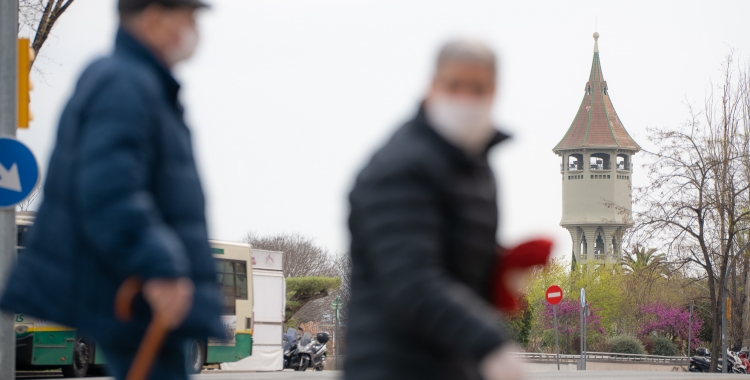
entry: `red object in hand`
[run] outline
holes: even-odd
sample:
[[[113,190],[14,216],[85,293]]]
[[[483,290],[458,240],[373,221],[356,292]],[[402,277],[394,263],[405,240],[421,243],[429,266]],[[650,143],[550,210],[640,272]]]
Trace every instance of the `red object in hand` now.
[[[492,282],[492,299],[494,306],[504,312],[513,312],[519,310],[519,301],[517,298],[518,289],[511,289],[516,284],[511,284],[512,277],[526,272],[537,266],[545,266],[548,264],[552,250],[553,242],[548,239],[536,239],[521,244],[514,248],[509,250],[501,249],[498,253],[500,256],[495,267]]]

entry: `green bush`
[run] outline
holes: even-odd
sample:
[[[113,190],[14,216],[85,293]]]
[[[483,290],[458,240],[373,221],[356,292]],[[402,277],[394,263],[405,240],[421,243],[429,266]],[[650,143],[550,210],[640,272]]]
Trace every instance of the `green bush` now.
[[[652,336],[651,339],[653,343],[653,348],[652,355],[669,356],[678,356],[678,349],[676,345],[668,338],[660,336]]]
[[[638,354],[642,355],[646,353],[645,349],[643,345],[636,337],[628,335],[621,335],[619,336],[615,336],[608,339],[608,343],[611,348],[610,352],[614,353],[633,354]]]

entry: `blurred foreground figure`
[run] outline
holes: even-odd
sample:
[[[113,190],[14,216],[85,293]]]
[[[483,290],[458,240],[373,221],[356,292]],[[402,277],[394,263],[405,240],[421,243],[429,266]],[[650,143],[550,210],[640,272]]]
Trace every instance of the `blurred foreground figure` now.
[[[350,195],[351,211],[350,219],[353,290],[347,335],[348,349],[345,366],[347,380],[382,379],[461,379],[514,380],[524,378],[524,365],[509,354],[509,336],[499,325],[495,290],[503,287],[498,285],[499,246],[496,241],[498,218],[495,180],[487,158],[489,149],[508,138],[491,126],[491,111],[496,91],[496,57],[488,47],[478,41],[454,41],[444,46],[439,54],[432,84],[415,117],[399,129],[361,172]],[[532,256],[547,258],[550,246],[548,242],[528,246]],[[515,304],[502,299],[501,304]]]
[[[119,380],[124,378],[152,315],[158,314],[165,319],[171,332],[160,353],[150,379],[187,379],[184,342],[189,337],[219,336],[223,333],[213,259],[210,253],[204,211],[204,197],[194,162],[190,134],[183,120],[183,109],[178,100],[179,85],[170,72],[175,65],[191,56],[197,44],[195,11],[205,5],[197,0],[119,0],[121,27],[117,33],[114,54],[93,63],[83,73],[62,115],[45,185],[44,201],[39,210],[26,252],[20,257],[1,302],[0,307],[67,325],[94,339],[105,353],[108,368]],[[117,290],[124,280],[135,276],[143,281],[142,294],[135,299],[132,322],[119,322],[114,315],[114,298]]]

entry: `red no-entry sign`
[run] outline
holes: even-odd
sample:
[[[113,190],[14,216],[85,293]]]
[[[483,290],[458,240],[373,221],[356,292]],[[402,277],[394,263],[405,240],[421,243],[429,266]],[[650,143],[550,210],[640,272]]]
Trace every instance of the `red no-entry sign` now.
[[[562,299],[563,298],[563,294],[562,290],[559,286],[555,285],[551,285],[551,286],[547,288],[545,295],[546,301],[553,305],[554,305],[558,304]]]

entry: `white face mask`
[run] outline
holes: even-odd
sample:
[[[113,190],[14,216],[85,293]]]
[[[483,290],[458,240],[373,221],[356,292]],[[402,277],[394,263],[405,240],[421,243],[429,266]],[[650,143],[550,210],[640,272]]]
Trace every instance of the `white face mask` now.
[[[425,105],[425,110],[428,121],[439,134],[451,143],[471,154],[478,154],[483,151],[496,132],[491,123],[492,98],[480,99],[470,99],[455,97],[448,95],[438,94],[431,97]]]
[[[195,27],[185,27],[180,32],[179,42],[178,45],[171,48],[165,52],[164,56],[167,64],[171,67],[192,57],[198,45],[199,39],[198,33]]]

